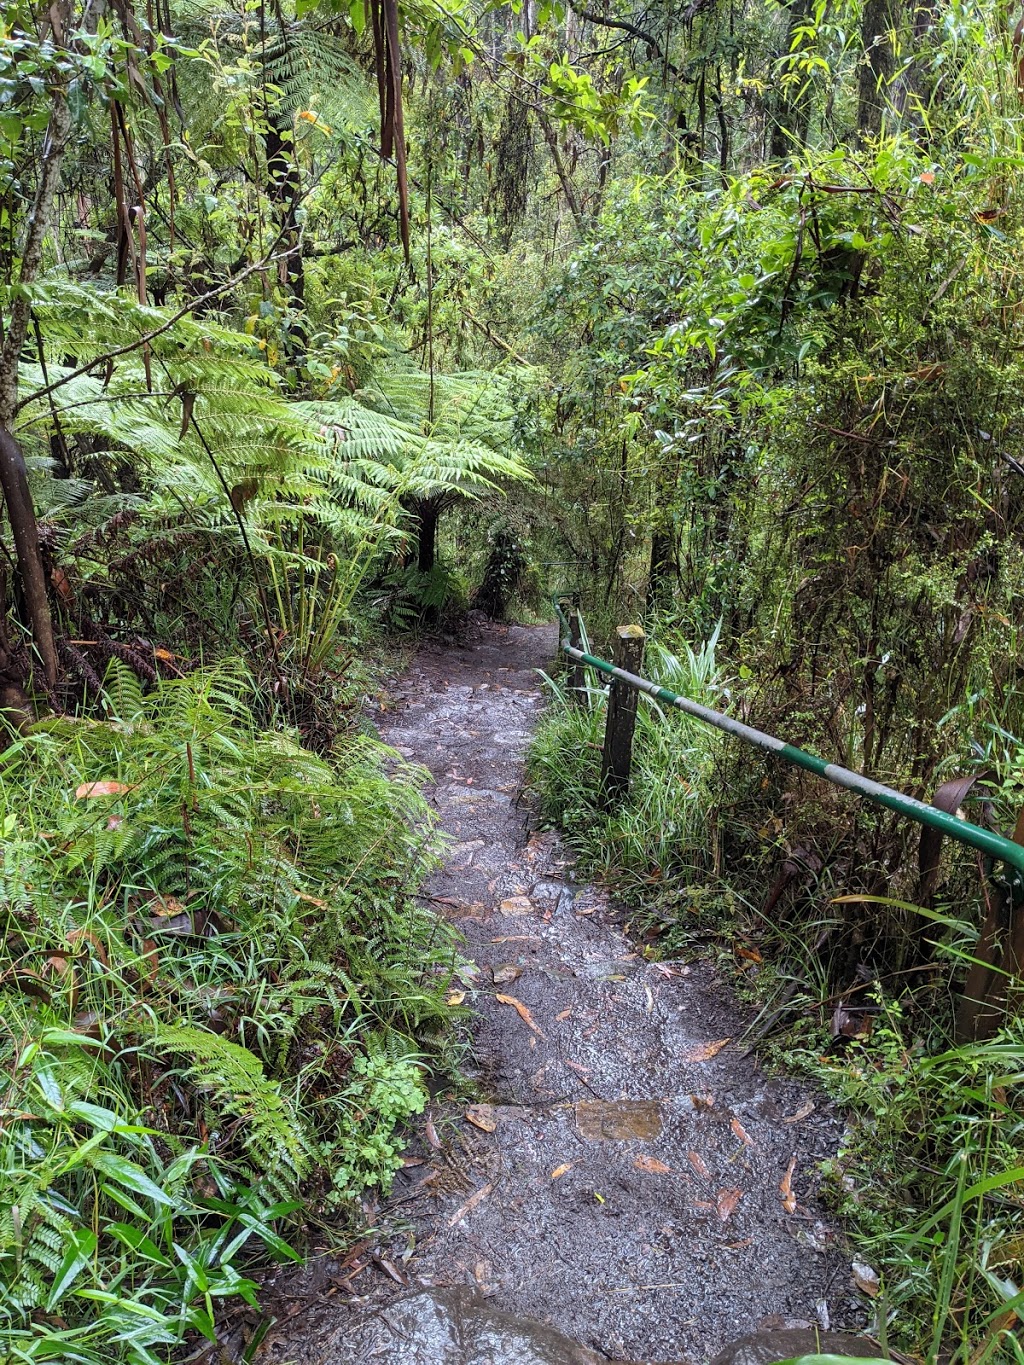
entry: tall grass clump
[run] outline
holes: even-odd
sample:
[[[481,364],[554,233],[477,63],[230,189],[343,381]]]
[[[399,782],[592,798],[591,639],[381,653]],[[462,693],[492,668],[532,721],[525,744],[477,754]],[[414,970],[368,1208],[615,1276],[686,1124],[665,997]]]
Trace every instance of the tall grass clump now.
[[[720,745],[720,735],[687,716],[642,695],[639,700],[629,798],[613,809],[603,810],[600,798],[600,771],[608,692],[605,683],[588,670],[586,690],[575,695],[562,679],[546,678],[551,700],[529,754],[528,773],[543,821],[563,831],[587,873],[612,880],[627,900],[650,907],[656,901],[659,914],[673,919],[684,912],[687,890],[693,880],[705,880],[716,865],[717,831],[711,796],[713,774]],[[722,706],[725,694],[716,659],[717,630],[696,650],[684,641],[649,641],[644,666],[645,674],[670,689],[710,705]]]
[[[440,1035],[452,939],[410,896],[432,863],[429,822],[415,771],[377,741],[346,739],[329,759],[311,754],[291,734],[261,732],[245,705],[252,682],[232,664],[165,683],[144,696],[134,676],[114,663],[106,681],[106,720],[51,718],[8,742],[0,758],[3,837],[0,903],[0,1359],[155,1365],[190,1333],[215,1339],[219,1306],[226,1299],[256,1300],[252,1266],[300,1257],[292,1244],[310,1219],[330,1218],[343,1228],[356,1196],[369,1187],[387,1188],[400,1160],[398,1126],[425,1105],[426,1051]]]

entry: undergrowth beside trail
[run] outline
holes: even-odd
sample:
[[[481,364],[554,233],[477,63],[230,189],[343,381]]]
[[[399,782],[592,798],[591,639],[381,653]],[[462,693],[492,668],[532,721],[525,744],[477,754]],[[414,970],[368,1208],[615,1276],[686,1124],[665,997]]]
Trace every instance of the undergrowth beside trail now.
[[[830,926],[841,923],[841,871],[819,869],[813,917],[798,885],[797,906],[752,876],[744,790],[760,786],[766,766],[747,752],[732,760],[724,736],[640,697],[630,797],[608,812],[598,798],[607,691],[593,680],[575,694],[562,676],[549,680],[551,699],[529,757],[529,775],[543,821],[562,830],[584,873],[601,879],[623,902],[648,955],[664,958],[710,948],[741,994],[761,1007],[750,1038],[763,1041],[771,1061],[809,1076],[851,1116],[842,1148],[825,1166],[826,1189],[851,1238],[856,1282],[872,1306],[873,1330],[885,1345],[933,1360],[1021,1361],[1022,1351],[1013,1329],[1023,1308],[1020,1181],[1024,1176],[1024,1027],[1015,1016],[991,1041],[956,1046],[952,1041],[954,1004],[978,937],[978,907],[949,900],[960,879],[947,878],[946,901],[924,916],[911,905],[890,901],[876,908],[906,918],[908,935],[923,936],[930,958],[916,973],[867,974],[859,986],[835,992],[824,952]],[[700,651],[671,639],[650,643],[643,672],[663,685],[720,710],[736,706],[715,659],[716,634]],[[1022,766],[1020,748],[1004,735],[996,775],[989,779],[987,795],[1000,819],[1012,808]]]
[[[328,1218],[342,1229],[362,1190],[387,1187],[400,1161],[398,1126],[425,1106],[426,1051],[444,1047],[444,990],[455,950],[451,934],[412,894],[432,863],[431,830],[416,771],[374,739],[349,736],[329,758],[312,755],[290,733],[259,731],[246,705],[251,681],[233,664],[166,683],[144,696],[133,674],[115,664],[106,678],[107,720],[55,717],[11,742],[0,757],[3,832],[0,958],[0,1360],[154,1363],[192,1332],[213,1339],[224,1300],[255,1301],[252,1266],[296,1259],[304,1222]]]

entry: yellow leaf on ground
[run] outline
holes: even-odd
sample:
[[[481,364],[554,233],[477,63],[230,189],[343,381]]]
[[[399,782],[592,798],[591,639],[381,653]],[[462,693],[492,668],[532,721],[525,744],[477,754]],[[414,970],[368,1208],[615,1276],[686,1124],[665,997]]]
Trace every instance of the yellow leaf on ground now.
[[[560,1178],[572,1169],[573,1163],[570,1162],[561,1164],[552,1171],[550,1177],[552,1181]]]
[[[705,1179],[710,1179],[711,1173],[700,1155],[693,1150],[688,1153],[688,1159],[691,1165],[698,1175]]]

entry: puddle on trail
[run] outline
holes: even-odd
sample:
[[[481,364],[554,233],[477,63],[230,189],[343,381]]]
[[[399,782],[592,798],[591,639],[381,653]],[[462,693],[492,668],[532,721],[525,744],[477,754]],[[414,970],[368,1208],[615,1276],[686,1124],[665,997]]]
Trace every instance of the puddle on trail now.
[[[557,645],[553,628],[489,627],[462,649],[424,648],[396,690],[398,705],[380,720],[383,737],[432,771],[432,801],[452,842],[447,862],[427,888],[441,911],[457,919],[476,972],[468,973],[465,1002],[475,1008],[475,1062],[482,1103],[467,1112],[435,1106],[385,1206],[369,1211],[382,1232],[379,1244],[343,1264],[327,1259],[284,1285],[288,1316],[277,1324],[258,1359],[300,1365],[534,1365],[582,1365],[593,1361],[704,1362],[747,1332],[858,1327],[865,1315],[851,1280],[849,1255],[817,1203],[817,1165],[838,1147],[843,1124],[824,1099],[793,1081],[767,1076],[734,1045],[746,1022],[723,981],[706,965],[650,964],[632,950],[601,892],[576,886],[557,836],[533,833],[519,796],[525,747],[543,700],[536,669],[549,667]],[[760,1357],[735,1355],[733,1365],[754,1365]]]

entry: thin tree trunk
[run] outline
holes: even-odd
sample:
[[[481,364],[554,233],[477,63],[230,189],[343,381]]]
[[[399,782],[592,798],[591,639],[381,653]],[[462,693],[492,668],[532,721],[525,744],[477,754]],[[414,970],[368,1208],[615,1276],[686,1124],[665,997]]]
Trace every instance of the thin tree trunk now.
[[[878,133],[881,129],[884,114],[887,104],[886,89],[894,70],[894,52],[891,36],[897,21],[896,0],[865,0],[862,21],[862,40],[865,51],[865,59],[859,74],[857,129],[863,137]]]
[[[417,532],[417,567],[420,573],[430,573],[436,564],[436,540],[440,509],[437,499],[419,499],[416,508]]]
[[[39,176],[35,197],[28,218],[18,277],[0,359],[0,484],[12,529],[23,596],[33,639],[41,661],[45,684],[52,689],[58,677],[58,662],[37,525],[21,449],[10,429],[17,407],[19,362],[31,319],[31,302],[24,288],[35,280],[42,262],[43,246],[49,226],[60,175],[61,163],[70,134],[71,122],[64,89],[59,87],[51,93],[50,115],[39,164]]]
[[[566,202],[577,228],[582,230],[583,218],[576,192],[568,173],[558,145],[557,135],[547,115],[538,109],[538,120],[549,148],[555,168]]]

